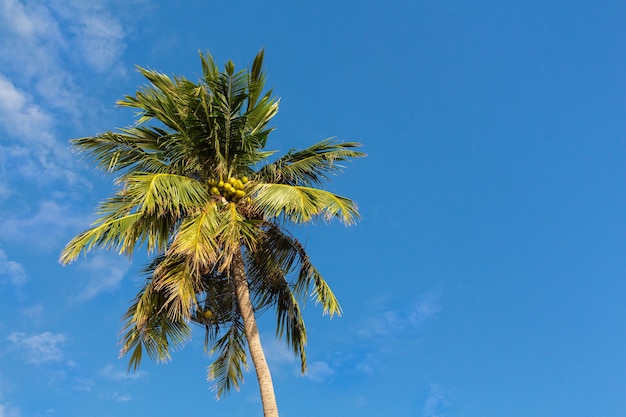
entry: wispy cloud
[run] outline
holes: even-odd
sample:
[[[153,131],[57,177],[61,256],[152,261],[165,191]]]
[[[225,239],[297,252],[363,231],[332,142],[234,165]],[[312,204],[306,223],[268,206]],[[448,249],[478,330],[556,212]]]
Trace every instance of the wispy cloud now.
[[[52,127],[52,117],[44,111],[41,107],[34,103],[32,98],[24,91],[15,86],[9,79],[0,74],[0,121],[9,133],[14,137],[27,140],[34,145],[43,146],[49,146],[54,140],[50,132]]]
[[[430,389],[423,408],[423,413],[424,417],[445,417],[444,410],[448,405],[447,395],[444,389],[438,384],[431,384]]]
[[[263,347],[266,358],[273,372],[281,372],[281,371],[306,378],[316,382],[324,382],[331,378],[336,372],[327,361],[314,361],[307,364],[307,372],[302,376],[300,360],[289,347],[285,344],[284,340],[280,340],[269,334],[263,336]]]
[[[127,402],[132,400],[132,398],[130,395],[126,394],[124,394],[114,393],[113,398],[114,401],[117,402]]]
[[[20,417],[22,416],[21,412],[19,408],[3,404],[0,404],[0,417]]]
[[[95,384],[95,382],[90,378],[77,378],[79,377],[72,379],[72,388],[78,391],[89,392],[91,391]]]
[[[426,321],[434,317],[441,311],[440,296],[440,292],[429,292],[419,296],[415,302],[408,306],[398,307],[381,310],[373,316],[369,318],[365,325],[359,332],[360,335],[366,337],[386,336],[393,335],[400,336],[409,334]]]
[[[37,92],[53,107],[60,108],[75,114],[81,112],[76,98],[82,97],[72,73],[90,70],[110,73],[112,69],[118,67],[125,48],[125,31],[122,22],[111,14],[105,2],[96,1],[26,2],[19,0],[4,0],[0,6],[0,25],[6,47],[10,41],[12,48],[4,47],[0,55],[0,62],[5,63],[4,68],[21,80],[37,86]]]
[[[124,258],[108,254],[103,254],[90,257],[87,261],[82,262],[78,266],[79,269],[86,271],[90,278],[85,288],[75,297],[79,301],[85,301],[93,298],[102,293],[111,292],[118,288],[129,268],[131,264]]]
[[[90,66],[100,72],[105,72],[117,66],[117,70],[123,74],[125,68],[117,65],[125,47],[124,39],[125,37],[124,29],[120,22],[107,13],[95,13],[94,10],[81,10],[82,15],[80,16],[79,23],[73,30],[77,34],[78,43],[87,62]],[[81,4],[89,4],[85,2]]]
[[[3,178],[1,185],[3,190],[2,196],[8,196],[12,190],[9,181],[17,177],[27,179],[38,184],[48,184],[53,181],[62,180],[74,185],[83,181],[72,170],[74,164],[66,145],[60,143],[55,139],[53,116],[36,103],[30,94],[16,86],[11,80],[0,74],[0,129],[6,132],[0,141],[0,149],[2,153],[0,160],[0,172]]]
[[[307,371],[304,376],[304,377],[316,382],[325,382],[329,379],[335,374],[335,370],[331,368],[327,362],[323,361],[316,361],[308,364]]]
[[[121,369],[109,364],[100,370],[99,374],[108,379],[116,381],[131,381],[138,380],[144,378],[148,375],[148,372],[139,370],[135,372],[129,372],[126,370]]]
[[[10,387],[8,382],[0,372],[0,401],[4,400],[10,390],[11,387]]]
[[[115,391],[111,392],[103,393],[99,396],[101,400],[110,401],[112,401],[120,403],[128,402],[132,400],[132,396],[127,393],[122,393]]]
[[[354,371],[361,374],[374,375],[381,369],[383,363],[388,359],[390,354],[398,344],[417,343],[422,335],[420,331],[425,323],[435,318],[442,310],[440,291],[430,291],[419,295],[409,304],[399,305],[394,303],[393,299],[385,298],[376,301],[377,307],[371,308],[369,316],[364,319],[360,327],[356,330],[357,334],[361,338],[360,347],[350,354],[344,356],[342,366],[349,366]]]
[[[58,140],[58,130],[79,126],[99,112],[85,112],[86,108],[95,109],[100,105],[92,99],[93,93],[85,94],[93,80],[94,71],[113,79],[126,71],[122,62],[126,35],[123,22],[110,12],[110,4],[97,0],[87,2],[72,0],[61,2],[48,1],[2,0],[0,4],[0,133],[0,198],[4,198],[16,192],[18,182],[25,179],[43,185],[56,181],[65,185],[86,184],[85,178],[77,174],[78,165],[70,153],[65,139]],[[63,120],[63,126],[58,126],[58,120]]]
[[[31,215],[23,212],[19,214],[7,215],[0,223],[0,227],[3,231],[3,238],[9,240],[27,242],[40,248],[51,249],[56,251],[60,251],[64,243],[63,238],[68,235],[68,230],[77,230],[90,223],[87,216],[72,216],[73,212],[67,205],[48,200],[44,200],[39,203],[37,211]]]
[[[263,347],[266,358],[272,367],[276,367],[288,364],[295,364],[297,359],[293,351],[287,347],[286,343],[282,340],[278,340],[274,335],[270,334],[262,334]]]
[[[22,314],[31,322],[40,323],[44,315],[44,307],[42,303],[38,303],[22,309]]]
[[[64,359],[64,354],[60,346],[65,343],[66,338],[63,334],[47,332],[33,335],[28,335],[21,332],[14,332],[6,339],[13,343],[13,348],[21,353],[24,357],[26,362],[37,365],[52,362],[58,362]]]
[[[0,249],[0,282],[5,282],[5,277],[8,278],[9,283],[16,287],[22,287],[26,283],[27,279],[27,275],[23,266],[19,263],[15,261],[10,260],[2,249]]]

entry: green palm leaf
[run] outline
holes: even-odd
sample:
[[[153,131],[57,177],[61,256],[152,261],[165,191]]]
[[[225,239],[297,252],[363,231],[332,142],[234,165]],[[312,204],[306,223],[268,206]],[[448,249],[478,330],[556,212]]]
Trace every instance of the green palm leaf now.
[[[109,132],[93,137],[88,137],[72,140],[75,150],[94,162],[95,166],[106,171],[112,172],[130,170],[135,170],[149,172],[165,172],[168,164],[162,158],[162,151],[159,146],[160,139],[164,136],[164,132],[154,128],[137,128],[122,129],[122,133]]]
[[[141,363],[144,348],[152,360],[165,361],[171,359],[171,349],[183,344],[190,338],[190,328],[184,320],[172,320],[165,310],[165,298],[162,293],[153,287],[152,283],[149,279],[146,284],[139,293],[133,303],[124,316],[125,323],[123,330],[121,355],[131,353],[129,364],[129,369],[136,370]]]
[[[292,150],[276,161],[263,167],[257,176],[267,182],[306,186],[317,185],[328,179],[328,175],[340,173],[343,167],[336,163],[366,155],[355,150],[361,145],[355,142],[336,143],[331,139],[326,139],[306,149],[298,151]]]
[[[255,205],[269,220],[283,217],[294,223],[307,223],[318,217],[322,217],[327,220],[337,217],[344,223],[348,225],[354,224],[359,215],[356,205],[351,200],[317,188],[298,186],[293,186],[285,184],[269,184],[265,183],[257,185],[254,190],[255,198]]]
[[[239,384],[243,379],[243,371],[248,369],[246,354],[246,343],[244,333],[244,326],[238,314],[233,314],[233,319],[229,328],[225,333],[216,343],[210,354],[217,353],[217,359],[209,366],[208,373],[208,379],[215,382],[215,387],[218,398],[229,392],[231,388],[239,389]]]

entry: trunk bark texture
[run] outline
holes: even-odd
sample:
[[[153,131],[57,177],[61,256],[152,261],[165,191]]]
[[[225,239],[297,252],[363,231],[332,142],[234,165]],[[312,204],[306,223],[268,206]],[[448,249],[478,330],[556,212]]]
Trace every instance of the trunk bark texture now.
[[[235,255],[233,262],[233,267],[232,271],[236,295],[243,320],[244,325],[244,329],[248,344],[250,353],[258,380],[264,413],[264,417],[279,417],[271,374],[262,347],[252,304],[250,298],[249,288],[245,272],[244,263],[240,252]]]

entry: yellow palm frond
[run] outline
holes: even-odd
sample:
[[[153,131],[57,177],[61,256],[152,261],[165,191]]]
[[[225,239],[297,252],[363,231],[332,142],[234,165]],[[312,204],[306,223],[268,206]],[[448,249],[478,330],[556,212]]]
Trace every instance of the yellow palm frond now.
[[[265,183],[257,185],[253,191],[255,207],[269,219],[274,219],[283,217],[294,223],[307,223],[319,217],[329,220],[336,217],[348,225],[354,224],[359,215],[356,205],[353,201],[344,197],[316,188],[283,184],[269,184]]]

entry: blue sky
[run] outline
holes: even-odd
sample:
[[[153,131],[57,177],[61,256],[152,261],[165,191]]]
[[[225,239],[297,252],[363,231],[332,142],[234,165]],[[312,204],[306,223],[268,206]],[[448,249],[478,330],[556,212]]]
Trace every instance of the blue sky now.
[[[142,85],[135,64],[195,79],[200,72],[198,50],[209,50],[220,64],[231,58],[239,68],[248,66],[259,49],[265,47],[268,82],[282,103],[268,147],[284,151],[329,137],[362,142],[369,157],[353,162],[328,188],[357,200],[364,219],[355,227],[317,225],[296,231],[342,303],[345,316],[328,321],[311,302],[306,308],[310,373],[300,377],[297,362],[274,337],[272,317],[261,316],[262,338],[272,368],[281,416],[392,416],[431,417],[622,416],[626,414],[626,266],[624,252],[626,233],[626,6],[623,1],[393,1],[211,2],[207,1],[89,0],[46,1],[0,0],[0,417],[88,416],[241,416],[262,415],[255,375],[248,372],[243,388],[218,402],[205,379],[209,358],[203,355],[201,332],[166,364],[143,363],[140,373],[126,374],[126,361],[118,358],[120,318],[141,283],[137,273],[143,262],[141,254],[131,262],[112,253],[98,252],[66,268],[56,262],[65,242],[89,225],[95,205],[112,191],[111,179],[93,170],[69,151],[68,140],[131,124],[133,115],[113,104]]]

